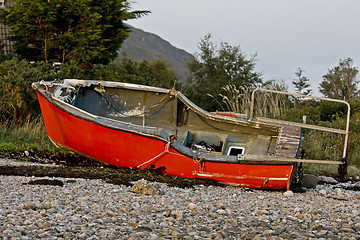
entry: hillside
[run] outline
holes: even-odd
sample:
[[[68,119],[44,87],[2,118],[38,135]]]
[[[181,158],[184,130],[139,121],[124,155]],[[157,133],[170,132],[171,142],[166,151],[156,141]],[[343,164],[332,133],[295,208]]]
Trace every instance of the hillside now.
[[[123,43],[122,47],[119,51],[119,58],[126,56],[137,60],[141,60],[145,59],[154,60],[162,59],[169,63],[175,71],[179,78],[179,82],[184,82],[186,78],[189,74],[187,68],[186,62],[190,60],[193,56],[187,52],[181,49],[179,49],[171,45],[169,42],[154,34],[129,26],[131,30],[130,37]]]

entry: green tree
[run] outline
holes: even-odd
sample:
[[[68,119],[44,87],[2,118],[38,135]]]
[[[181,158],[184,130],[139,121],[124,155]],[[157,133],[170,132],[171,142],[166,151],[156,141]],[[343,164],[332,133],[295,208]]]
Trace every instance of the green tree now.
[[[304,71],[300,68],[299,67],[296,73],[295,71],[295,74],[297,78],[292,81],[293,84],[295,88],[295,92],[299,94],[305,95],[309,95],[312,91],[313,90],[309,89],[310,85],[309,83],[309,79],[303,75]]]
[[[329,70],[327,74],[323,76],[323,80],[320,84],[319,88],[320,92],[324,94],[325,96],[330,98],[351,100],[357,98],[359,93],[357,86],[359,82],[357,79],[357,75],[359,71],[357,67],[353,67],[353,60],[350,58],[346,58],[348,59],[340,60],[339,65]]]
[[[88,73],[88,78],[104,80],[118,81],[145,85],[159,87],[168,88],[172,88],[177,77],[174,70],[163,60],[153,60],[155,61],[147,60],[138,61],[130,58],[123,58],[123,59],[115,61],[105,66],[103,65],[99,65],[95,67],[90,75]]]
[[[0,20],[11,29],[12,34],[11,39],[14,43],[15,52],[20,56],[29,60],[42,61],[58,61],[64,63],[73,61],[77,64],[102,63],[107,63],[116,57],[116,51],[120,48],[121,44],[128,35],[128,29],[123,23],[123,21],[140,17],[149,12],[145,11],[130,11],[130,3],[126,0],[79,0],[75,1],[71,0],[18,0],[14,6],[7,9],[1,9]]]
[[[200,41],[199,46],[200,52],[193,60],[188,63],[188,67],[191,75],[188,80],[188,94],[191,100],[200,106],[208,110],[215,110],[221,100],[220,94],[225,93],[223,88],[227,85],[231,85],[253,87],[262,82],[259,73],[255,72],[255,55],[248,59],[243,51],[242,52],[239,46],[232,46],[225,42],[221,42],[220,47],[211,42],[211,34],[208,34]]]

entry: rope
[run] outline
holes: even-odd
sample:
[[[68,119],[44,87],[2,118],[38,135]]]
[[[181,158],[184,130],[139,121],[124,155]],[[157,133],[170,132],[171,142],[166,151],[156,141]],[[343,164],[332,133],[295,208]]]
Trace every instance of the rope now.
[[[169,153],[169,147],[171,142],[169,141],[168,141],[165,147],[165,150],[161,153],[147,161],[137,166],[136,168],[139,168],[144,165],[154,161],[158,158],[165,154],[165,153]]]
[[[170,145],[172,141],[177,139],[171,138],[170,141],[168,141],[165,147],[165,150],[159,154],[147,161],[143,163],[142,163],[135,168],[139,168],[143,166],[152,162],[154,162],[158,159],[163,155],[167,153],[179,156],[184,157],[184,155],[179,153],[171,152],[169,150]],[[193,155],[193,159],[196,163],[200,163],[202,161],[198,161],[195,156],[196,155]]]

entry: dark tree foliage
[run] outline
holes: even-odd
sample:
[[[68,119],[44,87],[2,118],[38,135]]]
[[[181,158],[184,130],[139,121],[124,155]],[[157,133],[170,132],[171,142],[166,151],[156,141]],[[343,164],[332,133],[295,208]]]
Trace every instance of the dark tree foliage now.
[[[5,62],[3,61],[10,60],[11,58],[11,56],[6,55],[4,51],[5,44],[0,41],[0,63]]]
[[[259,73],[255,72],[255,55],[248,59],[238,46],[232,46],[225,42],[222,42],[219,47],[215,44],[211,42],[211,36],[209,33],[200,41],[199,46],[200,52],[188,65],[191,75],[188,81],[188,94],[191,100],[200,106],[208,110],[214,110],[219,106],[218,102],[221,101],[219,94],[224,93],[222,88],[227,85],[246,86],[253,87],[262,82]]]
[[[324,101],[319,103],[319,109],[320,117],[321,121],[332,121],[337,118],[339,117],[344,118],[346,118],[347,110],[347,106],[344,104],[334,102],[330,102]]]
[[[320,92],[324,94],[325,96],[330,98],[339,99],[352,100],[357,98],[359,93],[357,85],[360,81],[356,79],[359,71],[357,67],[353,67],[353,60],[350,58],[346,58],[348,59],[340,60],[339,65],[329,70],[327,74],[323,76],[323,80],[320,84],[319,88]]]
[[[96,24],[101,28],[100,36],[97,41],[96,45],[102,46],[106,50],[101,52],[101,54],[97,56],[96,63],[106,64],[110,62],[109,60],[114,60],[118,55],[117,51],[121,48],[122,43],[129,35],[129,29],[125,24],[124,26],[124,21],[131,19],[135,19],[150,13],[149,11],[129,11],[131,1],[125,0],[91,0],[90,5],[93,11],[99,15],[99,18]]]
[[[0,20],[10,28],[12,34],[11,38],[14,42],[14,46],[16,54],[29,60],[40,61],[57,61],[62,63],[66,63],[72,61],[79,65],[86,65],[96,63],[108,63],[116,57],[116,51],[120,48],[121,44],[128,35],[128,28],[124,25],[123,21],[140,17],[149,12],[145,11],[130,11],[130,3],[126,0],[79,0],[75,1],[71,0],[18,0],[14,6],[7,9],[1,9]]]

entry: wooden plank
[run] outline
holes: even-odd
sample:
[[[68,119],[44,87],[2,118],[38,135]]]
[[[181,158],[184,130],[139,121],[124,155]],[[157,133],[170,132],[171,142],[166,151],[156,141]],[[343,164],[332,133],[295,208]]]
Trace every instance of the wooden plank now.
[[[280,130],[277,141],[275,154],[287,157],[295,157],[300,143],[300,133],[301,129],[298,127],[294,126],[290,126],[286,125],[288,126],[283,126]]]

